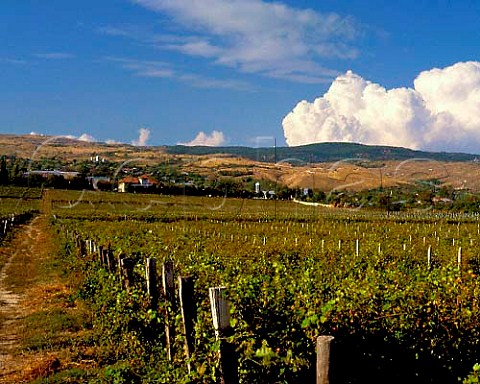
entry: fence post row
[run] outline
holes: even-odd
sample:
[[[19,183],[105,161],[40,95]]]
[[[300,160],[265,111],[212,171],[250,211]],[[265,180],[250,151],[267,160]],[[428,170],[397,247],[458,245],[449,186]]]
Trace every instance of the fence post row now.
[[[179,277],[179,293],[185,340],[185,353],[187,361],[187,367],[190,374],[191,370],[191,364],[190,360],[194,351],[195,344],[194,329],[194,324],[196,317],[196,305],[194,296],[194,280],[190,277]],[[166,307],[165,325],[167,358],[172,361],[175,353],[174,349],[175,327],[175,314],[176,310],[173,262],[165,262],[162,267],[162,274],[163,290]],[[102,245],[97,247],[93,240],[88,240],[82,241],[78,239],[77,244],[79,248],[91,251],[93,255],[97,256],[102,267],[106,267],[109,272],[114,273],[116,265],[115,258],[110,245],[105,249]],[[150,299],[149,308],[157,310],[160,296],[158,288],[158,276],[156,266],[156,259],[152,258],[147,258],[145,266],[147,287],[147,292]],[[118,270],[122,285],[127,292],[129,292],[134,283],[133,278],[134,260],[128,257],[123,257],[121,251],[118,255]]]
[[[227,287],[211,287],[209,291],[209,295],[213,322],[216,338],[219,343],[218,361],[219,367],[219,383],[224,384],[239,384],[237,352],[233,343],[228,342],[228,337],[233,335],[233,330],[230,325],[229,303],[226,297]],[[194,279],[190,277],[183,277],[178,277],[180,307],[183,323],[183,330],[185,338],[185,350],[188,372],[192,372],[191,359],[195,349],[195,336],[194,325],[197,310],[194,289]],[[174,347],[175,331],[174,321],[176,308],[173,262],[165,262],[162,266],[162,281],[166,308],[165,321],[166,347],[168,361],[173,361],[175,353]],[[330,353],[331,343],[334,337],[330,336],[318,336],[316,346],[317,359],[316,366],[316,384],[329,384]],[[147,290],[150,300],[149,309],[157,309],[159,300],[158,279],[155,258],[147,258],[145,268],[146,272]],[[77,241],[80,247],[98,256],[102,265],[106,265],[112,274],[116,266],[114,255],[110,248],[104,249],[91,240]],[[133,259],[126,257],[120,252],[118,256],[118,269],[123,287],[129,292],[133,284],[133,275],[134,263]]]

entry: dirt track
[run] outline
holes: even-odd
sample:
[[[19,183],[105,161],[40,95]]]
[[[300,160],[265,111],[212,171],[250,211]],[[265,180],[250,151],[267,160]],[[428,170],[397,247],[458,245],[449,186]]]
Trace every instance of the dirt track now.
[[[27,294],[28,286],[35,276],[33,260],[42,254],[42,249],[45,241],[45,237],[42,231],[41,219],[37,217],[30,222],[16,229],[12,240],[0,248],[0,379],[0,383],[11,383],[20,382],[20,378],[25,370],[26,361],[21,356],[20,349],[23,333],[24,319],[28,311],[24,304]]]

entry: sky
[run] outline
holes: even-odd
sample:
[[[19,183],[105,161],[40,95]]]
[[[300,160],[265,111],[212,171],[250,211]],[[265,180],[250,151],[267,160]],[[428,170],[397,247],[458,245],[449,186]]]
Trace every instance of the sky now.
[[[86,140],[131,143],[135,145],[244,145],[256,147],[279,145],[297,145],[326,141],[352,141],[367,144],[395,145],[418,149],[480,153],[480,2],[476,0],[413,0],[391,1],[369,0],[81,0],[1,0],[0,8],[0,133],[66,135]]]

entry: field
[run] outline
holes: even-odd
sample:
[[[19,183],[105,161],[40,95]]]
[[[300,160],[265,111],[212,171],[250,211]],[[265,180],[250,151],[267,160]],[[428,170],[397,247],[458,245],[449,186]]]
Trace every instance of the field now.
[[[91,358],[97,365],[58,373],[50,377],[51,382],[69,377],[89,378],[89,382],[130,383],[134,382],[213,383],[218,378],[217,353],[220,345],[215,336],[208,293],[209,287],[226,287],[230,310],[230,333],[225,341],[234,347],[240,383],[293,383],[315,381],[315,339],[321,335],[333,335],[330,374],[332,383],[451,383],[467,377],[477,361],[480,350],[478,324],[479,320],[480,224],[478,215],[416,211],[397,213],[315,207],[280,201],[134,195],[92,192],[51,191],[44,193],[41,207],[63,244],[63,265],[76,283],[70,301],[83,303],[93,315],[84,325],[86,332],[74,344],[79,359]],[[184,353],[185,336],[178,304],[166,304],[163,297],[153,305],[147,290],[145,267],[147,258],[156,258],[159,276],[164,263],[172,263],[175,276],[190,276],[194,282],[195,315],[193,352],[188,360]],[[128,290],[111,263],[127,256],[134,266]],[[172,336],[169,361],[166,348],[166,321]],[[102,250],[114,256],[107,263]]]

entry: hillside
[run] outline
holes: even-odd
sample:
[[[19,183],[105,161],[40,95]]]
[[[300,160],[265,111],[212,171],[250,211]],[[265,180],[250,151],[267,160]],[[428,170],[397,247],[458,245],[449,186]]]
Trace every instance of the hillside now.
[[[366,159],[372,161],[399,160],[403,160],[415,158],[426,158],[438,161],[470,161],[476,158],[475,154],[418,151],[400,147],[380,146],[365,145],[354,143],[320,143],[293,147],[262,148],[240,147],[201,147],[175,146],[165,147],[165,151],[170,154],[193,155],[222,154],[228,154],[247,158],[251,160],[273,162],[288,159],[291,161],[310,163],[308,162],[324,162],[337,161],[348,158]]]
[[[163,166],[163,171],[168,173],[196,175],[205,180],[231,178],[243,182],[261,181],[268,188],[277,185],[283,185],[293,188],[310,188],[326,191],[337,189],[362,190],[383,187],[392,187],[410,184],[416,184],[427,181],[457,189],[464,189],[475,192],[480,190],[480,163],[475,155],[471,154],[414,151],[409,149],[383,146],[371,146],[349,143],[324,143],[295,147],[263,148],[237,147],[206,147],[160,146],[137,147],[126,144],[89,143],[70,139],[39,136],[0,135],[0,155],[14,156],[26,159],[39,160],[43,158],[55,159],[68,164],[88,160],[95,155],[106,159],[115,169],[119,166]]]

